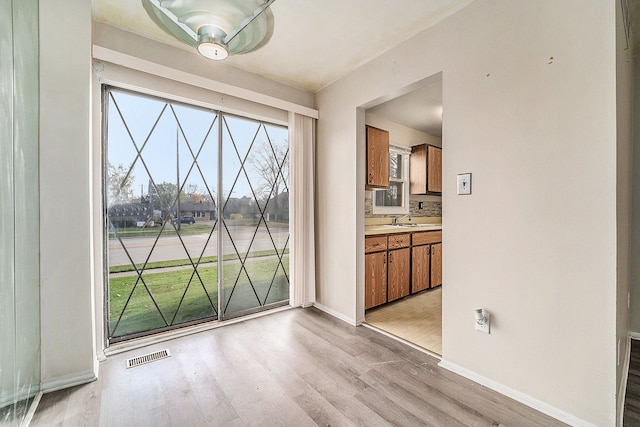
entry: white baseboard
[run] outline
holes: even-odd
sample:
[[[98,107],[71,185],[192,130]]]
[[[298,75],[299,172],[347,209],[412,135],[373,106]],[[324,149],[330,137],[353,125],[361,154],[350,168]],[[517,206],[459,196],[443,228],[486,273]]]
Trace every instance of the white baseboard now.
[[[55,379],[51,381],[43,382],[41,389],[43,393],[47,393],[71,387],[88,383],[97,380],[96,372],[92,371],[86,371],[88,372],[78,374],[74,376],[64,377]]]
[[[623,362],[622,373],[622,379],[620,383],[617,395],[617,427],[623,427],[624,411],[624,406],[626,398],[626,393],[628,378],[630,363],[631,342],[631,338],[632,337],[628,336],[626,350]]]
[[[465,368],[442,359],[439,366],[462,376],[504,395],[528,406],[536,410],[568,424],[572,426],[581,427],[596,427],[595,425],[566,412],[526,394],[513,389],[500,383],[496,382]]]
[[[348,323],[353,326],[357,326],[357,322],[353,319],[343,315],[343,314],[336,311],[316,302],[314,302],[313,306],[322,311],[326,313],[343,321]]]

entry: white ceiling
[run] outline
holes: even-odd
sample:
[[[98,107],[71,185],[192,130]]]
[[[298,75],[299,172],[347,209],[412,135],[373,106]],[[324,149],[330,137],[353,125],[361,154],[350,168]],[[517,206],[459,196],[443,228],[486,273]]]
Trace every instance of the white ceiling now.
[[[246,54],[231,56],[225,60],[227,64],[300,89],[314,92],[343,77],[360,66],[467,5],[474,0],[278,0],[271,6],[275,23],[273,35],[270,41],[262,48]],[[157,41],[190,50],[191,48],[159,29],[146,13],[140,0],[93,0],[92,5],[94,19]],[[425,104],[433,101],[431,94],[428,100],[416,95],[390,110],[397,111],[410,101],[418,103],[405,111],[432,110],[439,107]],[[217,62],[212,61],[210,66],[215,67]]]

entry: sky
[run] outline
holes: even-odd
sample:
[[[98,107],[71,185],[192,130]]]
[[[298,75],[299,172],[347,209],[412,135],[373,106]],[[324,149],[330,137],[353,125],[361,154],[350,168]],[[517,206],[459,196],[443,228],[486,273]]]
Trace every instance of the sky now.
[[[135,198],[148,193],[149,172],[155,183],[170,182],[175,184],[178,180],[178,168],[180,173],[180,185],[187,179],[186,185],[196,186],[205,193],[217,194],[218,132],[218,120],[216,111],[177,103],[169,105],[164,100],[113,89],[109,93],[106,151],[108,162],[113,166],[125,165],[128,169],[137,156],[136,146],[141,152],[144,163],[137,159],[132,172],[134,179],[133,189]],[[288,128],[267,123],[262,127],[258,121],[226,115],[223,124],[223,193],[225,197],[232,190],[232,197],[253,197],[244,172],[234,185],[240,166],[240,160],[235,148],[236,146],[241,158],[245,157],[254,138],[255,142],[251,152],[253,156],[259,150],[272,150],[268,144],[267,134],[273,144],[288,145]],[[256,185],[259,180],[253,167],[245,161],[245,168],[250,175],[251,183]],[[195,155],[200,169],[192,167]]]

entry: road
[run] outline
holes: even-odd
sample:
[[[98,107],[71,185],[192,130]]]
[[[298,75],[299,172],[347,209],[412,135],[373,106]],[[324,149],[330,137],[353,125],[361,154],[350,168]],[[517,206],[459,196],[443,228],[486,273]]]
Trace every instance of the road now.
[[[187,251],[192,258],[200,256],[204,247],[204,256],[217,256],[217,240],[215,234],[207,244],[208,233],[181,236],[183,244],[178,236],[164,236],[159,239],[150,257],[150,262],[183,259],[187,259]],[[124,245],[135,263],[144,263],[148,257],[156,237],[136,237],[121,239]],[[236,226],[230,228],[237,250],[242,253],[248,250],[255,231],[255,227],[249,226]],[[109,257],[109,266],[130,264],[130,261],[120,241],[116,239],[109,239],[108,243]],[[251,247],[251,251],[274,250],[274,245],[266,229],[260,229]],[[278,249],[282,250],[286,242],[289,233],[287,228],[273,228],[270,233]],[[223,254],[235,254],[234,248],[225,231],[225,238],[223,242]]]

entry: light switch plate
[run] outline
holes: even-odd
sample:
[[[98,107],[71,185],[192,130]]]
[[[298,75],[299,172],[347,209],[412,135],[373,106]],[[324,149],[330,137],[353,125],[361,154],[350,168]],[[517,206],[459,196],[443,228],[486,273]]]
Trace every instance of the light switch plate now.
[[[472,173],[467,173],[463,174],[457,174],[457,195],[467,195],[471,194],[471,179]]]

